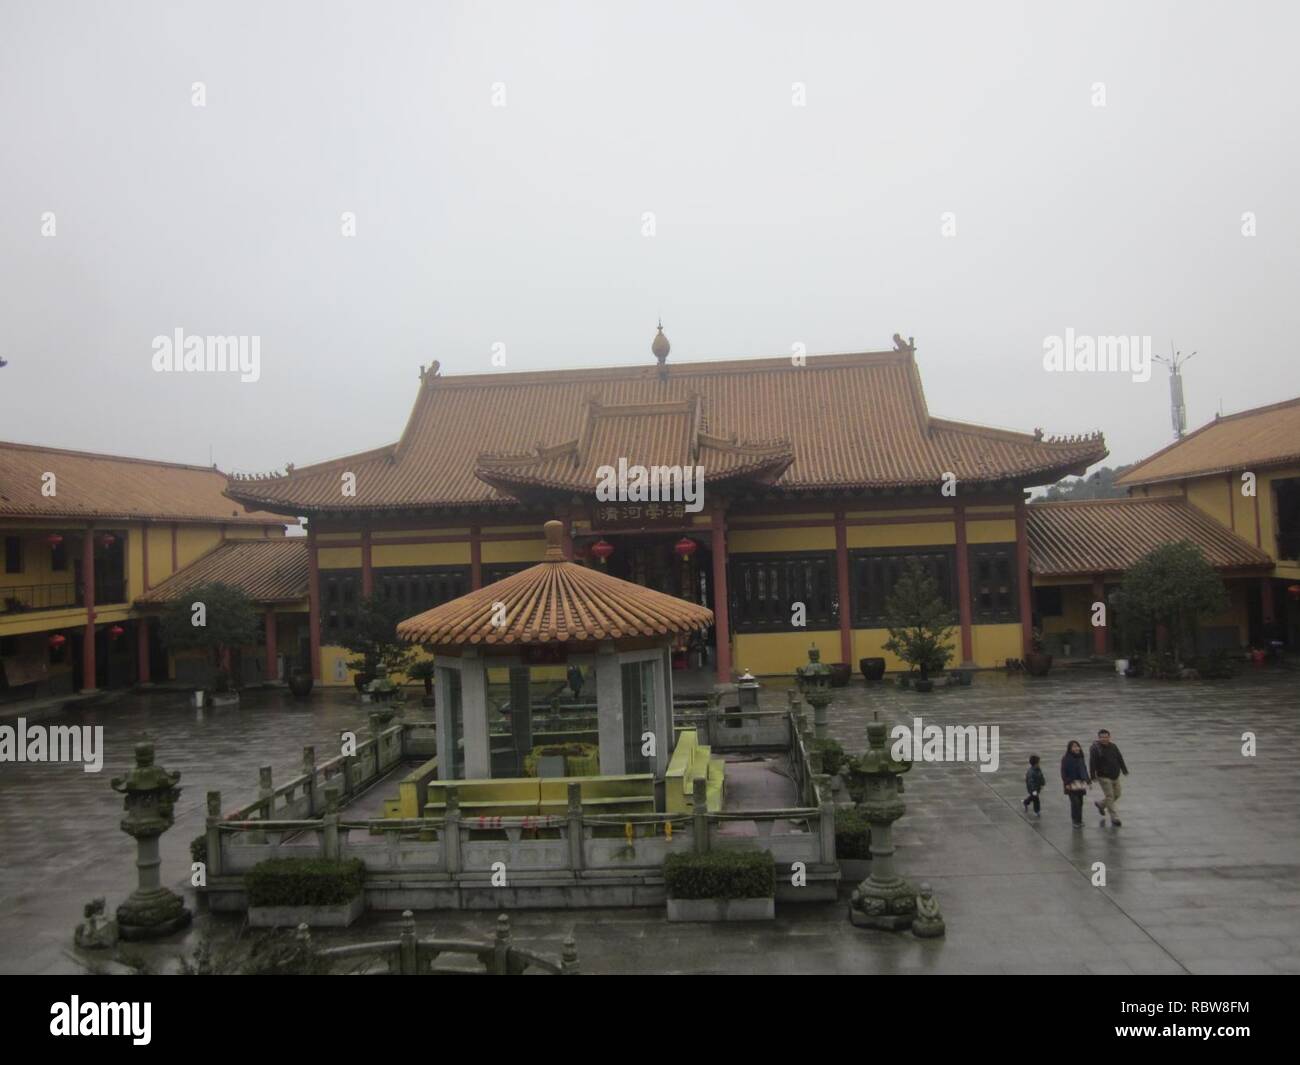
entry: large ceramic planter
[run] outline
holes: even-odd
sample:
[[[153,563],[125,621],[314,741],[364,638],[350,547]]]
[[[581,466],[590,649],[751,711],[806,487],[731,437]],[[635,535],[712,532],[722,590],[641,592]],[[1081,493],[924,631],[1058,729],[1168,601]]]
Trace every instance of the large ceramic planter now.
[[[365,910],[364,895],[359,894],[347,903],[328,906],[249,906],[248,911],[248,922],[250,926],[264,928],[295,928],[302,923],[312,927],[348,927],[356,921]]]
[[[970,686],[972,683],[974,670],[963,668],[958,668],[951,671],[950,676],[959,686]]]
[[[1044,676],[1048,674],[1053,663],[1053,655],[1042,652],[1030,652],[1025,655],[1024,662],[1025,671],[1034,676]]]
[[[885,673],[886,663],[884,657],[865,657],[859,660],[859,668],[865,680],[869,682],[882,680]]]
[[[924,679],[919,678],[913,681],[913,686],[917,692],[927,693],[933,691],[934,685],[934,681],[928,678]]]
[[[374,678],[374,674],[365,672],[359,672],[354,675],[354,684],[358,693],[364,693],[366,685],[370,683]]]
[[[772,920],[775,915],[773,897],[742,899],[667,899],[667,919],[673,922],[706,922]]]
[[[851,666],[847,663],[834,663],[830,665],[831,677],[830,681],[831,687],[840,688],[847,686],[851,677]]]
[[[1128,659],[1124,658],[1120,658],[1115,660],[1114,664],[1116,673],[1122,676],[1126,676],[1129,669],[1130,663]]]
[[[314,683],[314,679],[310,673],[294,672],[288,676],[287,684],[290,692],[296,697],[302,698],[308,696],[312,690]]]

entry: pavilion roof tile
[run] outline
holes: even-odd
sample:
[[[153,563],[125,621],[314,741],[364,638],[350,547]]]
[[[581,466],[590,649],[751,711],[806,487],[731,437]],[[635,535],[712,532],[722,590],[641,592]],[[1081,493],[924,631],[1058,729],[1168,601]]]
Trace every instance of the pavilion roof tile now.
[[[545,524],[548,544],[545,561],[403,621],[396,628],[401,639],[443,648],[479,645],[533,645],[559,643],[580,643],[674,635],[705,628],[713,622],[712,611],[689,602],[565,560],[560,545],[564,527],[556,520]]]

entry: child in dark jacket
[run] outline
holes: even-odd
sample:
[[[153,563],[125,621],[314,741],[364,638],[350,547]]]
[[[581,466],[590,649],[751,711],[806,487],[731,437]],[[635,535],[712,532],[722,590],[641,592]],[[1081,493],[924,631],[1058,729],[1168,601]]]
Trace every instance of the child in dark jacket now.
[[[1023,801],[1022,806],[1026,814],[1031,803],[1036,817],[1041,817],[1040,792],[1047,782],[1040,766],[1040,758],[1036,754],[1030,756],[1028,769],[1025,775],[1025,783],[1028,794]]]

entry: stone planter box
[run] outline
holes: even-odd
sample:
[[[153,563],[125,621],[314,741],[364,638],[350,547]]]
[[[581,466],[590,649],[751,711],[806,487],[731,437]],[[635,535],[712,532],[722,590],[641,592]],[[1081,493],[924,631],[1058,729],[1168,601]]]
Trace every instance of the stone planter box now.
[[[213,707],[220,707],[238,705],[240,702],[240,695],[236,692],[229,692],[225,693],[212,693],[208,698],[208,704]]]
[[[361,916],[365,907],[364,895],[357,895],[348,903],[331,906],[249,906],[248,911],[248,922],[251,927],[270,928],[295,928],[302,923],[312,927],[349,927]]]
[[[839,859],[838,864],[841,871],[841,883],[855,886],[870,875],[872,863],[870,858],[865,859]]]
[[[667,899],[667,917],[670,922],[706,922],[772,920],[775,914],[773,897],[740,899]]]

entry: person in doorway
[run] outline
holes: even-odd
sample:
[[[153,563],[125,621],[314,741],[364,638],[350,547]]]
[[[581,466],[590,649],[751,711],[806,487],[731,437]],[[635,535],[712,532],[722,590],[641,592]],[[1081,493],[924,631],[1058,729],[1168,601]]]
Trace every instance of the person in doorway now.
[[[1079,741],[1070,741],[1066,752],[1061,761],[1060,770],[1065,792],[1070,802],[1072,823],[1075,829],[1083,829],[1083,804],[1090,780],[1088,766]]]
[[[1108,812],[1113,827],[1119,827],[1122,823],[1118,815],[1117,805],[1122,793],[1120,777],[1129,773],[1119,748],[1112,741],[1110,732],[1104,728],[1099,731],[1097,741],[1092,744],[1089,754],[1089,777],[1098,782],[1102,790],[1103,800],[1094,802],[1100,813],[1103,826]]]
[[[1040,792],[1047,782],[1040,766],[1040,757],[1035,754],[1029,757],[1029,766],[1025,776],[1027,795],[1021,804],[1026,815],[1032,802],[1035,817],[1041,816]]]

